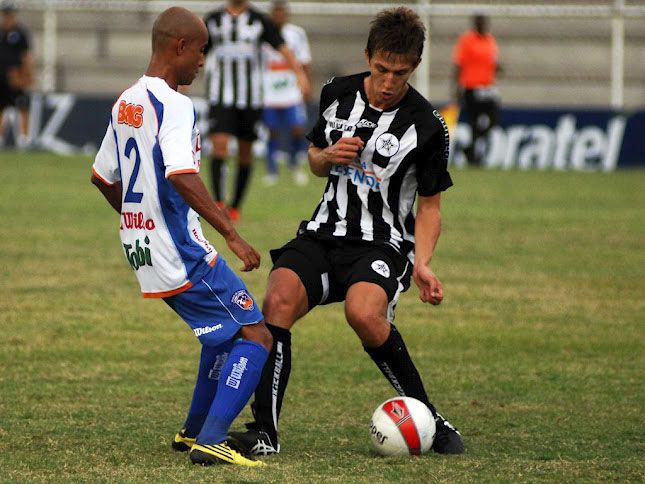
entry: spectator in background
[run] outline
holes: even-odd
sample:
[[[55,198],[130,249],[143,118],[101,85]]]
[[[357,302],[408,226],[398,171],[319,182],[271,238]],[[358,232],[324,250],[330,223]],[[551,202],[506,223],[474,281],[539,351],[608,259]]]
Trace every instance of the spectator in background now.
[[[306,119],[306,109],[301,91],[298,87],[296,75],[282,55],[270,46],[265,45],[266,69],[264,75],[265,108],[263,112],[263,121],[270,133],[267,148],[267,174],[265,180],[267,185],[274,185],[278,179],[278,170],[276,157],[282,133],[288,133],[288,164],[297,185],[305,185],[309,179],[301,166],[302,162],[306,157],[307,143],[305,139]],[[274,0],[271,9],[271,19],[278,28],[287,45],[303,68],[309,82],[311,85],[311,54],[309,44],[305,30],[289,22],[289,8],[286,0]]]
[[[19,132],[16,142],[19,147],[26,146],[28,137],[29,105],[29,97],[28,90],[31,86],[33,81],[33,62],[30,48],[29,35],[25,27],[18,23],[16,6],[14,2],[4,0],[0,6],[2,17],[0,28],[0,135],[3,141],[6,129],[3,113],[7,107],[15,107],[19,114]]]
[[[486,142],[485,137],[492,127],[499,124],[499,98],[495,83],[496,73],[501,70],[498,60],[498,48],[495,38],[489,31],[489,18],[483,15],[474,15],[473,20],[473,29],[461,35],[458,40],[453,52],[455,90],[455,94],[462,109],[466,111],[471,129],[471,146],[465,151],[470,165],[481,166],[486,148]]]
[[[220,207],[225,207],[223,170],[228,151],[229,138],[234,135],[238,142],[238,169],[234,195],[227,212],[232,221],[239,221],[240,213],[239,208],[249,182],[252,159],[252,144],[256,137],[256,124],[260,121],[263,104],[263,84],[262,43],[268,43],[284,56],[288,65],[296,74],[299,87],[307,95],[309,91],[309,83],[303,70],[287,46],[278,29],[265,14],[250,6],[248,0],[228,0],[226,5],[211,12],[204,19],[209,32],[207,71],[209,77],[208,86],[210,107],[209,116],[209,129],[213,146],[212,170],[214,197]]]

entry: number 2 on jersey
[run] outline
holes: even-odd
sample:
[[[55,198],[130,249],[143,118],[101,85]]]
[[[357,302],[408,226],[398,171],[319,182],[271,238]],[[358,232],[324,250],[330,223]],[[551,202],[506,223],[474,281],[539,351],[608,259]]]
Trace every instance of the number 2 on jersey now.
[[[126,193],[124,199],[124,203],[140,203],[143,197],[143,193],[134,191],[133,189],[139,172],[141,160],[139,149],[135,139],[136,138],[130,137],[126,143],[124,155],[131,160],[132,151],[134,150],[135,154],[134,166],[132,172]]]

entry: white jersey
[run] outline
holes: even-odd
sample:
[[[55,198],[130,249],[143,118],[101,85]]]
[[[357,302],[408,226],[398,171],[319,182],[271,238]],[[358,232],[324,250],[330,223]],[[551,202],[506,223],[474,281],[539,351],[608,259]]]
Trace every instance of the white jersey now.
[[[173,174],[198,173],[200,165],[200,136],[195,124],[196,116],[192,100],[169,87],[163,79],[144,76],[122,94],[113,106],[109,125],[93,166],[94,175],[107,185],[122,182],[122,195],[120,237],[126,258],[137,275],[144,297],[168,297],[188,289],[215,263],[217,252],[204,237],[197,213],[189,207],[167,178]]]
[[[297,83],[296,75],[289,67],[283,55],[268,45],[264,44],[266,64],[264,78],[264,101],[266,107],[280,108],[293,106],[302,102],[302,95]],[[285,24],[281,31],[286,44],[293,53],[298,62],[305,65],[311,63],[311,53],[306,33],[301,27],[291,24]]]

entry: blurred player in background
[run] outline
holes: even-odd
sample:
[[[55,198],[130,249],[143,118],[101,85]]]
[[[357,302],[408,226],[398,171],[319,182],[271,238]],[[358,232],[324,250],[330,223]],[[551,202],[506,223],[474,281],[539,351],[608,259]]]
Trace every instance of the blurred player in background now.
[[[288,141],[288,164],[297,185],[305,185],[309,179],[300,165],[306,156],[307,143],[305,137],[306,119],[306,108],[302,94],[298,86],[296,76],[280,53],[267,45],[266,50],[266,66],[264,81],[265,108],[263,112],[263,121],[269,130],[269,139],[267,145],[267,174],[264,182],[269,186],[276,183],[278,179],[277,153],[281,136],[286,132]],[[311,56],[308,39],[305,30],[289,22],[289,10],[287,0],[277,0],[272,3],[271,19],[279,29],[287,45],[303,68],[311,85]]]
[[[121,216],[120,237],[126,258],[137,275],[144,297],[161,298],[190,326],[202,345],[198,374],[191,405],[183,428],[175,437],[172,446],[175,450],[189,451],[192,463],[207,465],[222,462],[248,466],[261,466],[261,462],[249,460],[227,446],[226,437],[230,424],[246,404],[257,384],[272,341],[261,314],[243,282],[229,267],[203,235],[198,215],[211,224],[224,238],[228,246],[243,263],[243,272],[259,267],[260,256],[236,231],[224,213],[218,209],[199,176],[200,158],[200,143],[194,106],[189,98],[177,92],[178,86],[191,84],[204,63],[208,34],[203,20],[182,7],[173,7],[162,13],[155,21],[152,34],[153,53],[146,74],[120,96],[114,105],[104,139],[94,162],[92,180],[110,204]]]
[[[0,135],[3,139],[6,131],[4,110],[9,107],[13,107],[17,110],[19,117],[19,131],[16,141],[18,147],[25,147],[28,141],[29,117],[29,97],[28,90],[33,82],[33,61],[30,47],[29,34],[25,27],[18,23],[16,5],[11,1],[4,1],[1,5],[2,21],[0,27]]]
[[[501,70],[498,60],[498,48],[495,38],[489,31],[489,18],[483,15],[475,15],[473,19],[473,29],[461,35],[456,43],[453,54],[454,69],[455,95],[459,101],[462,109],[466,111],[471,129],[471,144],[466,153],[469,163],[475,166],[481,166],[486,149],[486,136],[493,127],[499,124],[499,96],[495,85],[496,73]]]
[[[400,333],[393,324],[395,307],[401,293],[408,289],[412,277],[419,288],[421,301],[437,305],[443,300],[442,283],[429,267],[441,228],[440,195],[453,184],[448,170],[449,139],[446,124],[433,106],[406,82],[420,63],[426,31],[418,15],[407,7],[381,11],[372,22],[365,53],[369,71],[332,79],[322,89],[318,122],[307,136],[311,143],[308,154],[311,170],[316,176],[328,178],[324,193],[310,220],[302,222],[295,238],[282,247],[270,252],[275,266],[270,274],[263,310],[275,343],[257,389],[252,407],[255,420],[245,432],[232,432],[230,443],[255,454],[279,453],[278,421],[291,367],[291,327],[317,305],[344,301],[346,319],[359,338],[365,350],[398,393],[418,399],[427,405],[435,418],[437,430],[432,449],[439,453],[456,454],[465,452],[461,435],[436,410],[430,401]]]
[[[283,55],[290,68],[296,73],[299,87],[306,95],[309,91],[309,83],[303,70],[287,46],[278,29],[265,14],[250,6],[248,0],[229,0],[225,6],[207,14],[205,20],[209,32],[208,59],[208,95],[210,104],[209,119],[211,140],[213,147],[212,170],[214,195],[220,206],[225,206],[224,195],[225,180],[223,174],[224,163],[228,155],[229,139],[232,135],[238,139],[238,164],[234,195],[229,205],[228,213],[232,221],[239,220],[241,203],[245,194],[251,172],[252,156],[252,143],[257,138],[256,127],[261,118],[263,103],[263,74],[262,43],[266,42]]]

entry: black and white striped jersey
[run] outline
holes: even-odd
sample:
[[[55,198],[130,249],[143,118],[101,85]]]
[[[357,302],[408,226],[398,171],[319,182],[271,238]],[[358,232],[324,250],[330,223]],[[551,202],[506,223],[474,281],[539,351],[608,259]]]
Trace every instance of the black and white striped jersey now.
[[[211,104],[242,109],[250,108],[257,109],[261,108],[263,103],[263,80],[262,76],[263,64],[261,44],[265,42],[276,48],[285,43],[278,29],[264,13],[250,7],[239,15],[231,15],[225,7],[209,13],[204,19],[209,33],[206,68],[208,79],[208,96]]]
[[[301,222],[299,234],[311,234],[317,238],[371,241],[378,244],[388,244],[413,261],[415,216],[413,210],[416,195],[431,196],[452,186],[452,181],[447,169],[449,149],[449,136],[445,121],[429,102],[411,87],[398,105],[386,110],[381,110],[370,105],[364,89],[364,80],[369,72],[333,79],[324,86],[321,95],[318,121],[307,137],[317,147],[324,148],[335,143],[342,137],[360,136],[366,145],[352,165],[333,165],[323,195],[310,220]]]

